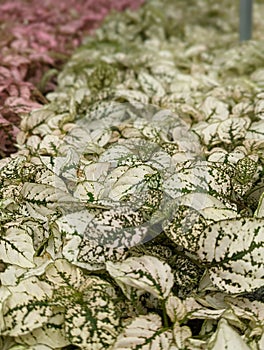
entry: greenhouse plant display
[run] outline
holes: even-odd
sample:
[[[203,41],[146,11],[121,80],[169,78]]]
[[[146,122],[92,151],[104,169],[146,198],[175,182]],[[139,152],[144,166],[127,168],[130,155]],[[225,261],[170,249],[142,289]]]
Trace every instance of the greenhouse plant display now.
[[[109,16],[93,36],[86,37],[58,75],[58,87],[46,96],[47,104],[23,116],[17,138],[18,152],[0,161],[0,211],[1,215],[0,258],[0,348],[4,350],[110,350],[139,349],[181,350],[264,349],[264,179],[264,72],[263,25],[261,21],[264,11],[263,3],[256,1],[255,40],[240,44],[237,39],[237,4],[228,0],[221,2],[197,0],[188,2],[181,0],[149,0],[135,12],[127,11]]]

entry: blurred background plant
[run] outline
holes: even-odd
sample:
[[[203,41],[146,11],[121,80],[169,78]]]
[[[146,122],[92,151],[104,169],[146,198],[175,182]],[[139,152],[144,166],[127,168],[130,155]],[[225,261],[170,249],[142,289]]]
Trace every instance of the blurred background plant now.
[[[0,158],[7,156],[16,151],[15,140],[19,130],[20,116],[46,103],[45,94],[54,90],[56,83],[56,76],[63,64],[76,47],[80,45],[83,37],[97,27],[107,14],[113,10],[121,11],[127,8],[136,9],[144,0],[67,0],[63,1],[49,0],[40,1],[36,0],[2,0],[0,6]]]

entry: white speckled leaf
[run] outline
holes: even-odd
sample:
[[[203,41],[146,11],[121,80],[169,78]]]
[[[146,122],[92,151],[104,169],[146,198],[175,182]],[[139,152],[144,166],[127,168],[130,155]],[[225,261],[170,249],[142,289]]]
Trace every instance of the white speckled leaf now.
[[[0,330],[1,334],[3,329],[4,329],[4,324],[3,307],[4,301],[8,298],[11,292],[9,291],[7,287],[1,286],[0,287]],[[1,337],[0,339],[0,346],[1,344]]]
[[[152,76],[145,72],[141,72],[138,76],[138,80],[144,92],[149,96],[161,96],[161,97],[165,95],[165,91],[163,87],[159,81]]]
[[[46,276],[49,281],[53,283],[56,288],[62,286],[67,286],[75,288],[79,288],[80,286],[85,280],[81,269],[69,263],[67,260],[63,259],[57,259],[54,263],[50,264],[46,269]]]
[[[260,218],[264,218],[264,192],[263,192],[259,200],[258,206],[255,213],[255,217]]]
[[[243,138],[244,138],[245,135],[248,127],[250,123],[250,119],[246,118],[232,117],[220,123],[220,124],[217,130],[218,135],[221,141],[228,143],[233,143],[237,140]]]
[[[141,242],[146,236],[148,229],[147,225],[145,225],[142,214],[137,207],[134,209],[132,202],[124,205],[116,205],[108,210],[104,210],[100,212],[89,222],[88,222],[84,232],[84,236],[80,245],[78,257],[79,261],[82,261],[94,264],[102,263],[106,260],[120,258],[127,249]]]
[[[218,164],[211,162],[202,161],[202,162],[189,162],[185,164],[185,166],[166,180],[163,185],[164,190],[173,198],[178,198],[189,193],[198,192],[210,195],[228,203],[228,198],[231,194],[232,187],[231,184],[231,179],[228,173],[222,164]],[[205,203],[201,203],[202,206]]]
[[[47,219],[47,216],[55,213],[57,207],[63,207],[69,205],[74,202],[74,198],[68,193],[55,188],[55,187],[49,185],[32,183],[24,183],[21,193],[25,200],[26,209],[31,217],[38,219]]]
[[[64,325],[64,315],[63,310],[58,309],[54,314],[48,321],[47,324],[43,325],[42,327],[38,328],[27,334],[16,338],[19,343],[25,344],[33,346],[38,346],[39,344],[49,346],[51,349],[56,348],[60,348],[66,346],[70,344],[69,340],[67,340],[65,336]]]
[[[264,139],[264,120],[260,120],[260,121],[253,122],[248,130],[248,131],[245,136],[246,139],[252,139],[257,141],[258,140],[263,141]]]
[[[0,278],[1,284],[4,286],[12,286],[16,285],[21,277],[28,269],[29,268],[23,268],[17,265],[9,265],[2,273],[1,271]],[[32,269],[28,270],[31,271],[31,270]]]
[[[99,350],[103,350],[109,347],[114,341],[117,336],[119,328],[119,315],[113,300],[114,292],[113,287],[108,282],[96,277],[89,277],[80,290],[83,294],[79,299],[77,293],[75,302],[66,304],[65,319],[65,332],[71,344],[80,346],[83,350],[91,350],[95,349]]]
[[[116,341],[111,349],[112,350],[126,350],[124,349],[133,350],[140,349],[145,350],[149,350],[153,349],[160,350],[169,350],[172,342],[173,337],[171,331],[161,331],[162,325],[160,316],[153,314],[147,314],[149,315],[140,316],[136,317],[129,325],[125,327],[121,333],[118,336]]]
[[[149,96],[146,94],[140,91],[134,90],[128,90],[124,89],[120,90],[119,89],[115,91],[115,95],[119,100],[120,98],[124,99],[133,105],[136,102],[138,106],[141,104],[142,107],[145,104],[149,103]]]
[[[17,286],[9,287],[11,294],[4,302],[3,307],[4,323],[5,321],[3,335],[17,336],[26,334],[35,329],[40,327],[47,322],[52,315],[52,311],[49,305],[50,298],[52,297],[52,288],[48,283],[41,281],[36,277],[31,277],[21,281]]]
[[[120,200],[123,197],[141,189],[145,182],[144,179],[146,175],[152,175],[155,171],[149,166],[141,164],[135,167],[121,166],[123,167],[116,168],[106,180],[105,186],[106,190],[111,190],[107,193],[109,198],[116,201]]]
[[[165,299],[169,294],[174,282],[173,274],[169,265],[152,256],[146,256],[139,257],[131,257],[120,263],[107,262],[106,265],[108,271],[125,293],[126,289],[126,286],[132,287],[140,290],[143,292],[150,292],[154,297]]]
[[[43,344],[39,344],[37,345],[30,346],[26,345],[15,345],[10,348],[7,349],[9,350],[52,350],[54,349],[46,345]]]
[[[202,231],[207,227],[207,222],[201,214],[196,210],[190,207],[186,206],[178,206],[170,213],[170,217],[163,224],[163,230],[166,235],[176,244],[184,249],[195,253],[198,247],[198,241]]]
[[[238,314],[238,312],[242,313],[246,313],[248,314],[248,318],[252,318],[253,319],[252,315],[261,321],[262,320],[264,319],[264,302],[259,300],[257,300],[256,294],[250,298],[252,298],[250,301],[248,298],[241,296],[242,297],[234,296],[227,296],[225,300],[227,301],[229,305],[233,308],[236,314]],[[240,309],[237,311],[235,307],[234,306]]]
[[[233,293],[238,293],[247,291],[251,291],[260,287],[263,285],[264,269],[264,219],[245,218],[238,220],[226,220],[220,221],[208,227],[202,234],[199,243],[200,248],[197,253],[203,262],[209,263],[209,272],[213,283],[223,290]]]
[[[24,268],[34,267],[33,259],[35,252],[33,245],[32,239],[28,233],[24,230],[16,227],[12,228],[9,228],[6,232],[5,236],[0,236],[0,254],[1,260],[7,263],[14,264]]]
[[[225,120],[229,117],[228,105],[225,103],[212,96],[210,96],[206,98],[201,107],[202,111],[204,112],[207,119],[210,119],[211,123],[213,121],[220,121]]]

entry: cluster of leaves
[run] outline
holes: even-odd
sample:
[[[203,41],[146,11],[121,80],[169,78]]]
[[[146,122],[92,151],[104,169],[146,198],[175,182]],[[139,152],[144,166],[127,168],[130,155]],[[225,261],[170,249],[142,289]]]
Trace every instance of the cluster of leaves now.
[[[0,157],[15,152],[15,138],[18,132],[21,114],[25,113],[40,107],[47,102],[43,95],[48,91],[54,90],[56,83],[56,76],[62,65],[76,47],[80,45],[83,36],[96,27],[111,10],[123,10],[128,7],[137,8],[143,0],[98,0],[80,1],[68,0],[63,2],[46,0],[40,2],[36,0],[31,1],[19,0],[14,1],[4,0],[0,5],[0,103]]]
[[[127,12],[111,16],[101,28],[78,49],[58,76],[58,89],[47,96],[49,104],[23,117],[18,140],[20,151],[0,162],[1,259],[0,288],[0,344],[4,350],[121,349],[255,349],[264,349],[263,279],[264,239],[264,152],[263,46],[260,41],[262,25],[257,21],[256,40],[238,45],[236,35],[236,5],[229,0],[225,0],[219,4],[214,1],[193,1],[151,0],[136,12]],[[256,1],[257,12],[263,14],[264,6]]]

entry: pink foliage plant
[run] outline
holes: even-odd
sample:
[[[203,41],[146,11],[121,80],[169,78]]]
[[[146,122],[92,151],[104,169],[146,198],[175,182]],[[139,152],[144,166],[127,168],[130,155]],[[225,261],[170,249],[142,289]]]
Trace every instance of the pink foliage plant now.
[[[0,2],[0,158],[15,152],[15,139],[18,132],[21,114],[26,113],[41,106],[46,101],[44,95],[56,87],[56,79],[51,77],[43,85],[41,82],[46,72],[51,69],[58,70],[73,51],[77,47],[81,44],[83,36],[95,29],[109,12],[114,9],[120,11],[129,8],[136,9],[144,0],[41,0],[5,0]]]

